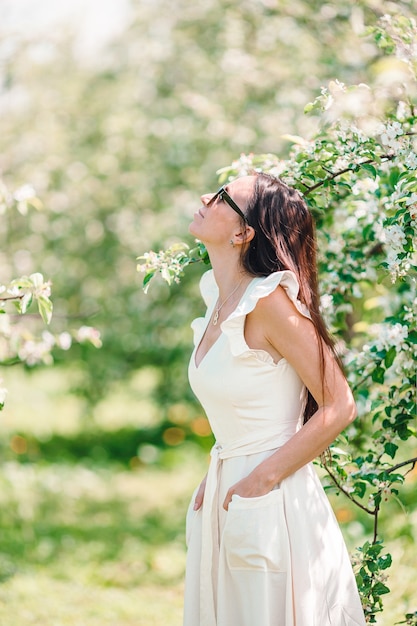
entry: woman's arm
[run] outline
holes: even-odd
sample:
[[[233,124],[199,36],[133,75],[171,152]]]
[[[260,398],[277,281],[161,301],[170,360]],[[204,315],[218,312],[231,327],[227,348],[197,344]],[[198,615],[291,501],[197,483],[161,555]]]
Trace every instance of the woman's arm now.
[[[266,494],[278,483],[321,454],[343,429],[356,418],[356,407],[351,391],[345,378],[329,348],[323,344],[323,355],[325,364],[323,381],[321,375],[319,341],[311,321],[299,313],[282,288],[278,287],[273,293],[259,301],[253,312],[248,316],[245,332],[247,343],[254,348],[261,347],[268,349],[273,356],[280,355],[285,358],[298,374],[318,404],[318,409],[306,424],[283,446],[254,469],[251,474],[231,487],[226,496],[223,507],[227,510],[233,494],[237,494],[243,497],[253,497]],[[262,329],[262,337],[260,337],[257,329]],[[252,345],[254,340],[258,345]]]

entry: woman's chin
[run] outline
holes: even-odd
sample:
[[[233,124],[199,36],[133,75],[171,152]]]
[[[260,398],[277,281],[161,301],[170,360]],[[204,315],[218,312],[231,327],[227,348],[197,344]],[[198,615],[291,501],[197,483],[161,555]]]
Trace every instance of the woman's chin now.
[[[194,219],[189,225],[188,230],[190,234],[196,237],[198,237],[198,228],[196,228],[196,225]]]

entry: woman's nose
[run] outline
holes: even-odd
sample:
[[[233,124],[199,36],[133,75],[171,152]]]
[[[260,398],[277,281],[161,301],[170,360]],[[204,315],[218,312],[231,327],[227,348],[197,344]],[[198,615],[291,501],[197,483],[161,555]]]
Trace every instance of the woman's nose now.
[[[203,205],[207,206],[212,198],[214,194],[207,193],[202,195],[201,196],[200,198]]]

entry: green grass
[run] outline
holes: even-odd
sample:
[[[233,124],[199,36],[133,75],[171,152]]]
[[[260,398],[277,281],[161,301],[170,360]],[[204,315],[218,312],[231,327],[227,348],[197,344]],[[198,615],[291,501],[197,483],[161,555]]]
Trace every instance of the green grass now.
[[[35,463],[23,463],[9,449],[0,471],[0,626],[126,626],[181,625],[182,619],[183,574],[185,565],[184,516],[188,500],[198,478],[205,470],[207,459],[192,446],[175,453],[175,471],[171,453],[156,457],[160,463],[131,470],[118,463],[97,464],[88,459],[78,463],[59,462],[56,450],[53,463],[42,457]],[[73,437],[81,432],[83,404],[81,400],[68,395],[68,386],[73,384],[76,373],[46,368],[27,376],[19,370],[8,370],[5,376],[9,392],[6,407],[1,416],[0,442],[6,452],[14,433],[18,432],[47,442],[52,436]],[[94,417],[97,427],[107,432],[133,426],[142,427],[154,424],[154,410],[147,397],[138,398],[138,390],[146,389],[143,380],[133,379],[124,389],[118,387],[106,403],[96,409]]]
[[[168,589],[147,585],[138,589],[107,588],[79,583],[76,579],[72,581],[64,581],[53,578],[42,572],[31,574],[23,575],[3,587],[0,594],[0,623],[5,626],[137,626],[181,625],[182,591],[179,586]]]
[[[0,626],[181,626],[183,578],[185,564],[184,517],[190,494],[206,467],[207,457],[191,443],[159,456],[156,463],[131,469],[119,463],[98,464],[91,460],[75,463],[40,458],[36,463],[22,463],[14,459],[4,462],[0,470]],[[393,499],[383,509],[380,531],[394,560],[388,583],[392,591],[384,599],[385,611],[378,617],[377,626],[391,626],[417,607],[415,575],[417,532],[417,472],[413,472],[401,492],[406,511]],[[17,396],[22,381],[21,374],[16,374],[2,423],[2,444],[6,444],[15,431],[47,437],[57,433],[74,435],[81,424],[74,399],[66,402],[65,385],[59,372],[44,371],[32,376]],[[371,519],[354,507],[344,498],[332,495],[331,499],[350,551],[371,536]],[[107,414],[107,429],[120,429],[124,424],[119,414],[114,425]],[[132,399],[128,389],[126,394],[127,406],[131,406]],[[123,404],[123,392],[118,388],[117,399]],[[47,387],[54,380],[54,392],[49,395]]]
[[[194,458],[192,464],[186,463],[174,471],[153,469],[130,471],[119,468],[88,468],[84,466],[6,464],[0,475],[1,508],[0,517],[0,623],[4,626],[22,626],[28,624],[78,625],[110,624],[127,626],[131,624],[181,624],[182,586],[185,558],[183,535],[183,519],[188,497],[194,485],[199,462]]]

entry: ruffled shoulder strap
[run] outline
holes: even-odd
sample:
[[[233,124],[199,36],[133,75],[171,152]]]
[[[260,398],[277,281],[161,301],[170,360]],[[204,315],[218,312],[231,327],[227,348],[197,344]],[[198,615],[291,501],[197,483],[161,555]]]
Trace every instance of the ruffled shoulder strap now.
[[[250,284],[244,296],[235,310],[221,325],[222,331],[228,336],[232,353],[235,357],[245,353],[249,354],[252,352],[246,343],[244,336],[244,331],[245,317],[254,310],[259,299],[267,296],[273,292],[279,285],[284,288],[289,298],[301,314],[307,318],[312,319],[308,309],[298,298],[299,290],[299,284],[295,275],[291,270],[286,270],[273,273],[265,277],[256,277]]]
[[[213,270],[210,269],[203,274],[200,280],[200,292],[202,296],[207,307],[210,308],[214,305],[217,300],[219,293],[218,287],[216,282],[214,276]]]
[[[201,339],[216,302],[217,301],[219,292],[217,284],[215,281],[213,270],[207,270],[202,276],[200,280],[200,292],[207,307],[206,316],[196,318],[192,321],[191,325],[194,335],[194,345],[198,345]]]

